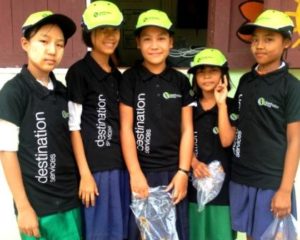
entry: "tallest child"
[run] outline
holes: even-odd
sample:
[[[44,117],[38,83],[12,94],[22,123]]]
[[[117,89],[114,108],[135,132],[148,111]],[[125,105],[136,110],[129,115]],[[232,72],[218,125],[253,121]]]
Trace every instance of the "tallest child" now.
[[[166,59],[173,44],[172,23],[164,12],[156,10],[149,10],[139,15],[135,31],[137,46],[140,50],[143,57],[143,62],[131,68],[124,73],[124,78],[121,84],[120,112],[121,120],[121,144],[125,160],[130,176],[131,191],[141,198],[147,197],[149,193],[149,187],[154,187],[160,185],[168,185],[168,189],[173,191],[173,199],[177,212],[177,231],[180,240],[188,240],[187,211],[188,206],[186,198],[188,175],[192,157],[193,145],[193,134],[192,109],[190,105],[193,101],[190,84],[187,78],[181,73],[167,66]],[[129,239],[139,239],[137,228],[133,220],[131,223]]]
[[[119,9],[114,3],[107,1],[95,1],[89,5],[83,13],[82,34],[85,45],[91,48],[91,52],[87,53],[84,58],[80,60],[70,67],[66,77],[69,95],[70,120],[69,124],[73,147],[80,174],[80,182],[79,195],[85,207],[84,211],[85,240],[121,240],[127,237],[127,219],[129,208],[129,189],[128,176],[122,158],[119,137],[119,123],[118,90],[121,74],[111,61],[111,57],[118,45],[120,38],[120,27],[123,21],[123,16]]]
[[[283,217],[290,213],[296,214],[295,197],[293,187],[300,155],[300,82],[289,73],[287,64],[282,57],[290,45],[293,31],[293,22],[285,13],[275,10],[265,10],[254,22],[244,25],[239,29],[239,33],[252,35],[251,51],[257,63],[253,67],[251,72],[246,73],[241,79],[236,94],[239,118],[237,122],[237,131],[233,148],[234,152],[232,171],[232,181],[230,185],[230,200],[232,216],[232,222],[234,230],[246,232],[249,239],[259,240],[264,231],[272,221],[274,216]]]

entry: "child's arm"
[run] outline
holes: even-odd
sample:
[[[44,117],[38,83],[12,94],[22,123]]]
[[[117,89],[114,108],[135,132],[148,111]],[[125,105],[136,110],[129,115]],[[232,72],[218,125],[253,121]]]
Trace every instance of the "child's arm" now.
[[[221,79],[220,81],[214,92],[215,97],[218,108],[218,124],[220,140],[223,147],[228,147],[233,143],[235,136],[236,128],[232,126],[229,120],[228,113],[227,105],[226,102],[228,91],[227,92],[228,81],[225,75],[224,77],[224,83],[222,83]]]
[[[120,103],[120,133],[121,145],[124,158],[126,165],[130,175],[130,179],[131,191],[137,195],[142,198],[148,197],[149,194],[148,189],[149,187],[146,179],[141,169],[138,159],[136,144],[134,135],[133,131],[134,115],[133,108],[122,103]]]
[[[285,157],[283,174],[280,186],[273,198],[271,204],[271,209],[273,212],[273,214],[279,217],[283,217],[291,212],[291,195],[299,161],[300,153],[300,122],[294,122],[287,125],[287,149]]]
[[[167,191],[173,188],[173,199],[174,205],[178,203],[186,196],[187,190],[188,178],[188,174],[183,171],[189,171],[191,164],[194,143],[193,130],[192,111],[192,107],[187,106],[182,108],[181,115],[182,122],[181,125],[181,136],[179,152],[179,170],[173,178],[171,182],[168,186]]]
[[[1,154],[2,164],[6,179],[12,194],[17,210],[18,214],[17,218],[18,226],[21,232],[29,236],[40,237],[39,226],[38,218],[27,197],[23,183],[21,171],[18,158],[16,152],[8,151],[3,151]]]
[[[97,185],[88,165],[84,149],[84,147],[80,131],[78,130],[76,131],[71,131],[71,139],[73,150],[79,171],[80,177],[79,196],[82,200],[83,204],[87,207],[91,206],[95,206],[95,195],[97,196],[99,195],[99,191],[97,187]]]

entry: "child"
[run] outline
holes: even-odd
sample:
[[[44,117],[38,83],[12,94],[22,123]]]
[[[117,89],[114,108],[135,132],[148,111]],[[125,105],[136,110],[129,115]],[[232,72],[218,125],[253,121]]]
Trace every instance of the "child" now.
[[[228,141],[228,133],[231,133],[231,125],[228,117],[226,103],[228,89],[230,88],[228,82],[229,77],[227,61],[225,57],[219,50],[211,48],[206,48],[195,55],[192,65],[188,72],[193,74],[193,87],[198,96],[197,106],[194,109],[194,133],[195,147],[194,156],[192,160],[192,168],[195,177],[199,178],[210,177],[207,164],[215,160],[220,161],[225,172],[225,180],[219,194],[215,199],[208,203],[204,210],[200,214],[197,210],[197,191],[190,183],[189,190],[189,201],[190,239],[204,240],[208,239],[212,240],[235,239],[232,232],[230,219],[228,186],[229,182],[229,166],[232,153],[230,148],[232,141]],[[222,121],[219,119],[218,115],[222,115]]]
[[[17,220],[22,239],[81,239],[81,219],[77,191],[78,187],[76,165],[72,151],[68,128],[67,92],[64,86],[56,80],[52,71],[61,61],[67,41],[74,33],[76,29],[74,22],[64,15],[55,14],[50,11],[42,11],[31,14],[22,26],[23,36],[20,43],[27,56],[28,62],[14,78],[6,83],[0,93],[0,146],[2,162],[7,181],[13,196],[17,216]]]
[[[127,228],[130,198],[128,173],[125,172],[119,138],[119,122],[118,91],[121,74],[110,59],[120,40],[120,27],[123,21],[123,16],[118,7],[110,1],[95,1],[89,5],[83,13],[82,34],[84,43],[93,50],[80,60],[70,67],[66,77],[69,96],[69,104],[70,118],[69,125],[74,152],[80,174],[80,183],[79,196],[85,206],[84,213],[85,239],[101,239],[122,239],[127,237]]]
[[[281,218],[290,213],[296,216],[295,196],[293,187],[300,154],[300,82],[288,72],[288,65],[283,59],[283,55],[290,45],[293,31],[293,22],[285,13],[275,10],[265,10],[254,22],[243,25],[238,31],[242,34],[252,35],[251,51],[257,63],[256,63],[251,71],[242,76],[236,95],[236,101],[238,108],[239,119],[237,123],[237,129],[233,148],[234,152],[232,170],[232,181],[230,185],[230,196],[231,212],[233,229],[247,233],[249,239],[258,240],[276,216]]]
[[[177,209],[177,229],[180,240],[188,239],[187,210],[187,202],[186,197],[188,177],[192,155],[193,144],[192,107],[188,105],[194,101],[191,95],[191,87],[187,78],[182,74],[166,65],[166,59],[173,44],[172,24],[167,15],[161,11],[152,9],[140,14],[137,23],[135,32],[137,45],[143,57],[143,62],[131,68],[124,73],[124,78],[121,84],[121,101],[120,105],[121,127],[121,145],[126,164],[130,174],[131,192],[142,198],[147,197],[149,188],[161,185],[168,185],[167,191],[172,189],[174,203]],[[131,218],[129,239],[139,239],[139,234],[135,222]]]

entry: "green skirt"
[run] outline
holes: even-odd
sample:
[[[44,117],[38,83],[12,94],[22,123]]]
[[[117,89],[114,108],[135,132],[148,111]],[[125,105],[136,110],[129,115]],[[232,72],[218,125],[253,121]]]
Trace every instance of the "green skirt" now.
[[[236,239],[236,234],[231,228],[230,211],[229,206],[213,205],[207,205],[203,211],[198,212],[198,208],[197,203],[189,203],[189,232],[190,240],[232,240]]]
[[[82,239],[81,221],[81,217],[80,208],[76,208],[71,210],[64,212],[51,215],[42,217],[39,217],[39,228],[41,236],[40,238],[37,238],[30,236],[21,233],[21,239],[24,240],[37,240],[35,239],[42,240],[78,240]]]

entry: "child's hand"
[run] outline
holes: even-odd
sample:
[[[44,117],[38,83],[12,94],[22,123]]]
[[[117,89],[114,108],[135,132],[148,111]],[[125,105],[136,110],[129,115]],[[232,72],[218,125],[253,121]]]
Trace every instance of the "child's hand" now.
[[[33,236],[35,238],[39,238],[40,236],[39,225],[38,218],[34,210],[31,206],[30,206],[23,209],[18,209],[18,217],[17,215],[18,226],[21,232],[29,236]]]
[[[219,83],[214,90],[214,94],[216,101],[216,102],[218,106],[223,104],[226,103],[226,100],[228,92],[227,88],[228,86],[228,81],[226,75],[224,75],[224,83],[223,83],[221,78],[219,82]]]
[[[171,191],[169,190],[173,189],[172,193],[173,203],[176,204],[178,203],[186,196],[187,192],[188,178],[187,174],[181,171],[177,171],[177,172],[168,186],[166,190],[167,191]]]
[[[211,175],[208,168],[207,164],[204,163],[196,159],[196,161],[193,161],[192,167],[194,176],[197,178],[199,178],[210,177]]]
[[[130,175],[130,182],[132,194],[134,194],[137,196],[135,197],[143,198],[147,198],[149,194],[149,187],[146,179],[143,173],[141,172],[140,172]]]
[[[279,189],[275,194],[272,199],[271,204],[271,210],[276,217],[282,218],[290,214],[291,210],[291,192],[282,190]]]
[[[87,207],[91,206],[95,206],[96,198],[99,194],[99,192],[94,178],[92,174],[88,174],[86,175],[81,177],[79,189],[79,197],[82,201],[83,204]]]

